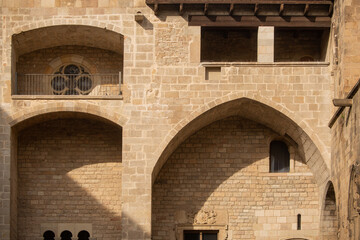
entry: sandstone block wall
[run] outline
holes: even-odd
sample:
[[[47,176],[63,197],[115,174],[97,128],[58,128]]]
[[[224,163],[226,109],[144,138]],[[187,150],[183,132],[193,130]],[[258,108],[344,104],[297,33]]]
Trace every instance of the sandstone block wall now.
[[[201,49],[201,27],[188,27],[187,20],[180,16],[155,16],[152,10],[142,0],[130,1],[104,0],[84,1],[80,0],[54,1],[37,1],[3,0],[1,9],[0,48],[1,71],[0,78],[0,141],[1,155],[0,191],[1,201],[0,224],[0,238],[8,240],[10,234],[10,215],[15,217],[17,212],[10,214],[10,188],[16,186],[16,179],[10,187],[10,176],[16,176],[16,171],[9,165],[17,162],[16,151],[10,152],[11,146],[15,146],[15,141],[11,141],[11,128],[33,117],[62,112],[79,112],[106,118],[123,127],[121,199],[121,218],[122,240],[147,240],[151,238],[151,217],[152,174],[161,154],[175,136],[181,139],[177,134],[188,124],[205,112],[224,103],[244,98],[255,100],[277,111],[277,115],[284,114],[283,119],[300,127],[291,129],[298,138],[310,167],[314,176],[322,184],[327,181],[330,162],[330,131],[326,125],[331,115],[330,110],[333,87],[330,69],[327,63],[315,64],[275,64],[271,61],[265,64],[255,63],[239,65],[229,63],[222,65],[220,78],[205,82],[205,66],[200,63]],[[123,73],[124,78],[123,100],[56,99],[40,100],[21,99],[11,95],[11,88],[15,63],[12,35],[47,26],[64,26],[82,25],[95,27],[105,32],[110,31],[124,35]],[[261,236],[260,230],[278,226],[266,225],[259,222],[255,231],[249,231],[248,236]],[[277,214],[296,215],[297,208],[287,212],[263,212],[270,217]],[[134,16],[138,10],[145,15],[145,21],[141,23],[134,22]],[[278,223],[287,229],[295,219],[291,219],[284,226],[282,217]],[[316,202],[320,210],[322,196],[320,187]],[[110,204],[104,200],[99,208],[106,208]],[[102,34],[97,34],[97,39],[103,43]],[[105,194],[95,194],[101,201]],[[307,173],[300,172],[300,176],[307,178]],[[234,234],[241,234],[239,230],[234,228]],[[279,177],[275,177],[274,182],[281,182]],[[76,49],[66,49],[69,54]],[[279,134],[284,134],[279,128],[276,129]],[[41,43],[41,38],[32,43]],[[232,227],[236,223],[233,216]],[[114,230],[106,229],[107,234]],[[258,113],[264,113],[261,107]],[[31,234],[36,234],[33,228]],[[16,229],[13,223],[11,228]]]
[[[153,190],[153,208],[152,231],[154,240],[175,240],[175,230],[179,225],[175,213],[180,210],[198,212],[204,208],[228,211],[228,233],[229,239],[281,239],[288,237],[308,237],[312,239],[317,239],[319,228],[319,202],[318,198],[319,190],[309,169],[299,157],[297,150],[290,146],[291,162],[291,173],[269,173],[269,146],[271,141],[279,136],[271,130],[257,123],[238,117],[231,117],[216,122],[200,130],[181,144],[165,164],[155,182]],[[302,216],[301,230],[297,230],[297,214]]]
[[[357,206],[352,204],[355,200],[356,205],[356,195],[354,192],[350,192],[354,179],[351,180],[353,165],[358,165],[359,163],[360,151],[359,153],[360,145],[360,138],[357,132],[360,126],[359,123],[358,118],[360,110],[360,95],[358,92],[354,99],[353,108],[346,108],[345,111],[341,114],[336,123],[332,128],[333,141],[332,142],[332,173],[337,203],[338,218],[340,223],[339,234],[340,239],[355,239],[355,229],[360,225],[354,225],[357,217],[352,216],[353,208]]]
[[[121,190],[122,161],[121,150],[122,143],[121,136],[121,130],[97,121],[84,119],[64,119],[60,120],[53,120],[33,126],[19,133],[18,138],[18,167],[18,233],[17,238],[26,240],[41,239],[44,230],[53,230],[58,238],[60,234],[57,228],[59,224],[66,224],[72,227],[78,224],[92,227],[89,229],[80,229],[91,232],[91,237],[107,240],[119,239],[121,235],[121,207],[122,203]],[[72,232],[73,236],[77,238],[77,232]]]

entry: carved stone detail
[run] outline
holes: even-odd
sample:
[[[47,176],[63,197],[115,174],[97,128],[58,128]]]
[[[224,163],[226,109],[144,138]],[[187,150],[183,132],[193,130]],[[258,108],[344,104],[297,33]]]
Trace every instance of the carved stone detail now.
[[[214,210],[202,209],[195,215],[194,220],[194,224],[216,224],[217,213]]]
[[[353,186],[351,186],[353,202],[353,207],[357,214],[360,215],[360,164],[358,163],[354,165],[353,170],[353,176],[352,183],[349,183]]]

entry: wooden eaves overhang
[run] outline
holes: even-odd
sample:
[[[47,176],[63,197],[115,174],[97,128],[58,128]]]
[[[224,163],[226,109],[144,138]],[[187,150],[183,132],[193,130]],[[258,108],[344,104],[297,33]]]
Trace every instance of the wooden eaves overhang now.
[[[189,26],[195,26],[242,27],[270,26],[281,27],[330,27],[333,8],[333,1],[325,0],[234,0],[146,0],[147,5],[151,7],[156,15],[163,14],[178,14],[188,16]]]

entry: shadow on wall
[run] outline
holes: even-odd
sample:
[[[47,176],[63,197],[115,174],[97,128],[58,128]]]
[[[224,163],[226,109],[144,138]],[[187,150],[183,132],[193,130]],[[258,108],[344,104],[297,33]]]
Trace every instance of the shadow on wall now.
[[[330,181],[328,184],[325,198],[321,218],[322,218],[321,225],[321,231],[322,239],[325,240],[337,240],[338,238],[338,230],[339,228],[338,223],[338,219],[336,205],[336,197],[334,187],[332,182]]]
[[[269,174],[269,146],[272,139],[279,137],[276,132],[256,122],[236,116],[232,116],[215,122],[203,128],[182,142],[168,159],[162,168],[153,185],[152,230],[152,240],[170,240],[175,239],[175,231],[180,221],[177,217],[177,212],[185,210],[189,218],[185,224],[190,225],[194,223],[191,214],[197,213],[203,208],[226,210],[228,214],[229,228],[233,239],[242,239],[246,237],[253,240],[256,236],[256,230],[262,230],[258,220],[261,216],[259,212],[269,211],[277,211],[282,214],[281,210],[286,211],[291,220],[287,221],[283,226],[287,230],[294,230],[292,225],[296,223],[296,209],[307,209],[316,213],[318,206],[318,188],[315,180],[309,169],[296,152],[295,157],[297,174]],[[302,225],[309,229],[313,222],[307,222]],[[293,219],[289,215],[292,209],[294,213]]]
[[[70,230],[75,237],[82,230],[88,231],[91,238],[107,240],[121,239],[121,210],[122,140],[122,129],[118,126],[95,117],[91,117],[87,114],[66,113],[48,114],[27,121],[13,129],[12,151],[17,154],[13,156],[12,176],[17,176],[17,182],[12,183],[12,198],[16,200],[12,207],[12,225],[17,224],[17,229],[13,227],[12,239],[40,239],[47,230],[52,230],[58,238],[63,230]],[[134,229],[141,229],[134,222]]]
[[[241,98],[218,105],[203,113],[189,122],[173,137],[161,154],[153,169],[152,177],[153,184],[162,167],[170,156],[180,144],[197,131],[214,122],[230,116],[241,116],[261,124],[271,129],[279,135],[291,142],[297,149],[300,156],[310,167],[319,186],[326,184],[329,177],[329,171],[323,158],[316,145],[303,129],[297,125],[294,121],[284,114],[273,108],[255,100],[245,98]]]
[[[0,193],[1,197],[0,204],[2,207],[3,211],[0,212],[0,219],[8,219],[0,224],[0,239],[9,240],[10,238],[9,217],[9,213],[8,209],[12,204],[12,192],[10,192],[10,186],[14,183],[14,179],[10,178],[10,174],[9,172],[10,168],[9,163],[10,165],[10,155],[11,155],[9,147],[10,145],[10,129],[7,124],[7,120],[9,116],[8,117],[7,111],[0,107],[0,127],[1,131],[0,146],[0,160],[2,163],[2,167],[0,171]]]

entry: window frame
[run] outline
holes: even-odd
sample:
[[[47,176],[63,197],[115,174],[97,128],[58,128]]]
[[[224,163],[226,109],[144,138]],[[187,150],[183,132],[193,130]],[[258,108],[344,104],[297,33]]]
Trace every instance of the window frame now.
[[[216,233],[216,235],[217,239],[215,240],[220,240],[218,239],[219,237],[219,231],[217,230],[183,230],[183,240],[187,240],[185,238],[185,234],[188,233],[199,233],[199,240],[203,240],[203,234],[210,233]]]
[[[181,224],[176,226],[175,235],[176,233],[176,239],[183,240],[184,240],[184,233],[187,232],[213,232],[217,232],[217,240],[226,240],[228,236],[227,229],[228,231],[228,225],[222,225],[218,224],[214,225],[198,224],[200,225]]]
[[[292,166],[293,164],[291,163],[292,155],[290,150],[290,146],[284,141],[281,139],[273,139],[270,141],[269,148],[269,173],[288,173],[292,172]],[[272,144],[276,142],[279,143],[283,144],[283,148],[285,145],[287,152],[284,154],[288,155],[286,157],[287,169],[283,170],[278,167],[279,163],[278,161],[276,165],[276,161],[275,159],[274,168],[273,167],[273,162],[274,160],[272,158],[273,154],[272,153]],[[281,154],[283,154],[282,152]]]

